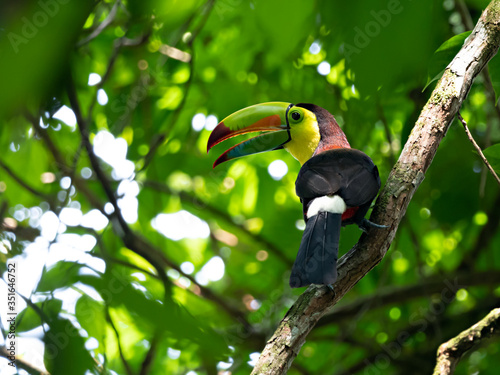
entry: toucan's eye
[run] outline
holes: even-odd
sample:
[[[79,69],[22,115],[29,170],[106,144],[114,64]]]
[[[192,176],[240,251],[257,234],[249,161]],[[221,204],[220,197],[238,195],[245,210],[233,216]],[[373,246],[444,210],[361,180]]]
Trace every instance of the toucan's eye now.
[[[292,112],[291,115],[292,119],[296,121],[300,120],[301,118],[301,114],[298,112]]]

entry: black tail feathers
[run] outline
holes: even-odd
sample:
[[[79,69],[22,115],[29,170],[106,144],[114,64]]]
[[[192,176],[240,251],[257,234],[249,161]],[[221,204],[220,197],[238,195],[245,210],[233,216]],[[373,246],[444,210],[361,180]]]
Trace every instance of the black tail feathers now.
[[[296,288],[313,284],[321,284],[328,285],[334,283],[337,278],[337,271],[336,267],[338,255],[339,242],[341,223],[341,214],[325,212],[320,212],[307,221],[297,257],[293,266],[289,283],[292,288]]]

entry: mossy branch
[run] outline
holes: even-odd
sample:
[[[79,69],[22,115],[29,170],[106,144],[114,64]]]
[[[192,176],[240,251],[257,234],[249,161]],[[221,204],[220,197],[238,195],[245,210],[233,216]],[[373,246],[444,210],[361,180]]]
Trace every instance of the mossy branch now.
[[[500,334],[500,308],[496,308],[490,312],[487,316],[469,328],[440,346],[437,353],[437,361],[433,375],[444,375],[453,374],[455,368],[463,354],[474,347],[479,345],[483,340],[492,336]]]

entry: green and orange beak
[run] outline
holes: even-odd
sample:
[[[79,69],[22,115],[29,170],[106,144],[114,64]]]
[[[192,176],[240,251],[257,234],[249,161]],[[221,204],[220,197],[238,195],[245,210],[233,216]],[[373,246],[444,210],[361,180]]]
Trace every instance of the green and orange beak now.
[[[261,132],[263,133],[255,137],[239,143],[225,151],[213,164],[214,168],[223,162],[247,155],[279,149],[286,143],[291,140],[290,133],[290,129],[287,119],[288,111],[293,105],[289,103],[279,102],[269,102],[251,106],[240,110],[230,115],[221,121],[215,128],[210,135],[207,145],[207,152],[214,146],[226,140],[236,136],[254,132]]]

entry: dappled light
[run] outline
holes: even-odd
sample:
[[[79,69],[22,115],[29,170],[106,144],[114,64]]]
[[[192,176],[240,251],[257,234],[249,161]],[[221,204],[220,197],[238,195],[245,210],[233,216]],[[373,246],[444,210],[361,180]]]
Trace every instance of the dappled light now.
[[[288,171],[288,167],[286,163],[284,161],[280,160],[275,160],[269,164],[268,171],[272,178],[279,181],[280,180],[286,175]]]
[[[440,352],[464,331],[471,348],[457,356],[455,374],[495,374],[500,364],[500,349],[494,325],[500,303],[500,180],[500,57],[493,56],[498,48],[498,18],[485,22],[485,9],[500,0],[343,1],[213,0],[84,1],[32,0],[0,4],[0,145],[0,330],[0,374],[89,375],[121,374],[228,375],[275,373],[295,375],[410,374],[432,373]],[[380,195],[366,205],[366,221],[346,226],[362,204],[334,206],[333,200],[354,186],[359,189],[346,202],[363,195],[370,183],[354,178],[333,193],[323,194],[325,208],[299,195],[298,173],[318,173],[301,166],[324,148],[348,150],[345,144],[329,144],[332,128],[321,128],[323,112],[305,111],[308,106],[310,102],[330,112],[351,146],[373,160],[372,176],[381,179]],[[291,288],[289,282],[297,252],[310,228],[309,210],[337,215],[339,232],[334,285]],[[230,116],[243,108],[270,102],[284,113],[247,111],[247,118]],[[320,191],[327,183],[319,174],[307,181],[308,192]],[[352,171],[342,164],[330,179],[347,181]],[[461,49],[475,41],[480,45],[472,58]],[[227,160],[213,167],[217,157],[235,145]],[[486,325],[482,335],[467,330],[476,324]],[[305,113],[311,113],[310,122],[299,129]],[[489,29],[478,34],[472,31],[476,24]],[[288,151],[298,149],[300,163]],[[453,121],[459,109],[462,121]],[[439,90],[448,81],[449,91]]]
[[[206,285],[210,282],[214,282],[219,280],[223,277],[225,268],[224,262],[221,257],[216,256],[209,260],[201,269],[195,276],[196,281],[201,285]]]
[[[168,238],[177,241],[186,238],[206,238],[210,235],[210,230],[207,223],[185,210],[170,214],[158,214],[151,222],[151,226]]]

